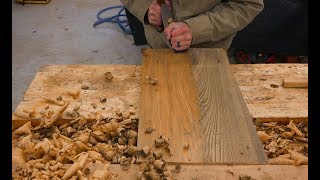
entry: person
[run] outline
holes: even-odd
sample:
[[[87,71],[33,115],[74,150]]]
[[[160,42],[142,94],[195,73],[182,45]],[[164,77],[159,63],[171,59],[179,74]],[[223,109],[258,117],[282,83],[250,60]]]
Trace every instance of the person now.
[[[166,37],[171,43],[173,49],[177,51],[187,50],[189,48],[222,48],[226,50],[229,48],[236,33],[244,28],[263,10],[264,6],[263,0],[182,0],[165,0],[165,3],[168,5],[172,12],[174,21],[163,31]],[[146,39],[151,48],[168,48],[160,33],[157,28],[162,26],[162,21],[160,7],[156,0],[120,0],[127,10],[139,19],[143,23]]]

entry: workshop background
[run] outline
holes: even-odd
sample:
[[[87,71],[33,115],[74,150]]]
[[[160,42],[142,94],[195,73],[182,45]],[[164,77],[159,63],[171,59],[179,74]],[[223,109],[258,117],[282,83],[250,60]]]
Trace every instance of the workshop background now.
[[[133,36],[127,34],[115,23],[102,23],[94,27],[92,26],[97,20],[97,13],[107,7],[122,5],[119,0],[110,0],[106,1],[92,0],[88,1],[82,0],[52,0],[47,4],[22,4],[12,0],[12,109],[12,113],[16,108],[18,103],[22,101],[23,94],[27,89],[35,75],[42,66],[57,64],[141,64],[141,56],[140,49],[149,47],[143,43],[142,30],[138,23],[133,23]],[[308,63],[307,50],[307,30],[307,1],[295,0],[269,0],[265,2],[265,8],[255,20],[247,27],[237,35],[228,53],[230,63]],[[120,9],[116,8],[102,13],[100,17],[110,17],[118,14]],[[130,14],[128,18],[131,23],[136,21]],[[122,20],[127,19],[122,16]]]

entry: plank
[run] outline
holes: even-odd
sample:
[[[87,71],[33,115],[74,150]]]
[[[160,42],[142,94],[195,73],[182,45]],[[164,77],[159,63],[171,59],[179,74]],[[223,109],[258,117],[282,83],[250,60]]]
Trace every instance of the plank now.
[[[203,133],[205,146],[204,156],[211,159],[213,161],[224,163],[263,164],[266,159],[263,149],[257,135],[255,128],[240,90],[234,81],[232,73],[229,67],[229,62],[226,53],[221,49],[195,49],[189,52],[192,60],[194,76],[198,90],[201,110],[201,129]]]
[[[225,165],[181,165],[180,173],[172,173],[173,179],[194,179],[231,180],[238,180],[240,175],[246,175],[250,176],[255,179],[261,179],[270,180],[274,179],[281,180],[293,179],[302,180],[308,179],[308,165],[297,166],[287,165],[235,165],[231,166]],[[129,170],[126,171],[122,170],[121,166],[117,164],[111,164],[109,167],[110,172],[114,173],[115,177],[114,179],[123,180],[135,180],[139,169],[139,164],[132,164]],[[88,176],[91,177],[95,169],[102,169],[103,165],[101,164],[96,164],[89,166],[85,166],[92,170]],[[168,165],[167,167],[169,171],[175,169],[175,165]],[[18,164],[14,163],[13,162],[12,167],[12,171],[13,173]]]
[[[170,139],[173,156],[168,159],[169,162],[202,162],[203,157],[196,155],[202,151],[198,149],[198,143],[201,143],[201,138],[194,142],[194,138],[201,136],[200,128],[196,128],[200,117],[200,112],[196,87],[195,88],[192,72],[192,66],[186,54],[178,54],[175,56],[171,56],[170,51],[160,50],[145,50],[143,53],[143,64],[142,77],[148,76],[158,79],[158,84],[153,85],[143,79],[141,86],[141,98],[139,126],[139,132],[143,132],[138,134],[138,146],[148,146],[153,147],[153,141],[163,135]],[[183,152],[183,143],[189,144],[192,150],[189,152]],[[154,128],[157,130],[150,134],[146,134],[142,133],[148,128]]]
[[[39,96],[54,97],[62,95],[65,98],[72,100],[66,93],[67,90],[78,89],[84,84],[92,85],[92,90],[81,90],[80,97],[83,102],[72,101],[66,111],[70,111],[75,105],[80,104],[80,114],[85,116],[89,119],[94,118],[94,112],[100,112],[105,116],[109,116],[108,109],[115,108],[124,109],[130,103],[134,103],[138,114],[141,89],[140,83],[141,75],[141,66],[133,65],[51,65],[41,69],[36,75],[25,94],[22,102],[18,106],[15,111],[37,107],[36,105],[42,102]],[[283,88],[281,85],[283,79],[289,77],[296,79],[308,78],[308,64],[232,64],[231,67],[233,74],[245,100],[250,113],[253,119],[258,119],[264,122],[279,121],[288,121],[293,119],[296,123],[308,120],[308,90],[303,88]],[[17,117],[13,114],[12,119],[14,128],[20,127],[26,119]],[[103,81],[103,74],[107,71],[111,71],[115,79],[113,83]],[[109,100],[106,105],[99,103],[99,98],[105,94]],[[61,120],[60,124],[72,119],[64,113]],[[98,108],[94,109],[89,105],[93,102],[97,103]],[[30,119],[34,125],[39,124],[39,119]],[[269,84],[275,84],[280,86],[277,88],[272,88]],[[131,77],[132,73],[136,77]],[[107,109],[103,111],[105,105]]]
[[[308,64],[283,64],[279,63],[277,64],[239,64],[231,66],[234,76],[245,100],[248,108],[253,119],[258,119],[263,122],[280,121],[287,121],[294,120],[295,122],[308,121],[308,89],[300,88],[282,88],[282,79],[290,77],[294,79],[308,79]],[[273,85],[278,85],[271,87]]]
[[[158,78],[158,85],[152,85],[142,80],[141,91],[141,98],[139,128],[139,132],[151,127],[157,130],[150,134],[138,133],[138,146],[142,147],[147,145],[154,148],[153,141],[163,135],[170,139],[169,143],[174,156],[167,155],[167,162],[174,163],[207,163],[211,164],[220,163],[245,164],[264,164],[266,160],[263,150],[244,100],[238,87],[234,82],[226,54],[222,49],[191,49],[186,53],[174,54],[171,50],[164,49],[150,50],[143,51],[143,62],[142,77],[146,76],[150,76]],[[187,150],[182,147],[186,144],[190,145]],[[138,161],[145,161],[141,157]]]

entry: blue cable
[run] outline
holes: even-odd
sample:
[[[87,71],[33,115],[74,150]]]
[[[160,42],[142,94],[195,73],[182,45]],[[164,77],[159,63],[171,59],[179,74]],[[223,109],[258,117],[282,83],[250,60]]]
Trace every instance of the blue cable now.
[[[98,12],[97,17],[98,20],[93,24],[93,28],[94,27],[105,22],[113,23],[117,23],[119,27],[120,27],[123,32],[129,35],[132,35],[132,33],[129,27],[128,21],[127,19],[123,20],[120,20],[120,17],[126,16],[126,14],[120,14],[125,10],[124,6],[112,6],[103,9]],[[116,8],[121,8],[117,15],[114,15],[110,17],[101,18],[100,15],[104,12],[113,9],[118,9]]]

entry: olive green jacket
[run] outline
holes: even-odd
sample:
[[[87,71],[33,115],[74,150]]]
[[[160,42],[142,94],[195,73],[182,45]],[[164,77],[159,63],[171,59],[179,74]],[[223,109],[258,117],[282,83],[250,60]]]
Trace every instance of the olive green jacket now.
[[[223,48],[226,50],[229,48],[236,33],[248,25],[264,8],[263,0],[230,0],[221,2],[221,0],[171,0],[173,17],[175,21],[184,22],[190,26],[192,30],[192,43],[191,47],[214,48]],[[144,18],[152,0],[120,0],[123,5],[135,16],[143,23],[147,41],[152,48],[167,48],[167,47],[160,34],[154,26],[146,23]]]

